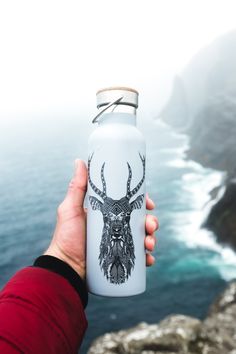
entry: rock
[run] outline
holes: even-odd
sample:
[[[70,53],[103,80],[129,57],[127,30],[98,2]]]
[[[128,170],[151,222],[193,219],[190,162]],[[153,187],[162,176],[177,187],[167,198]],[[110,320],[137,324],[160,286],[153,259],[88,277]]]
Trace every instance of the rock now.
[[[96,339],[92,344],[87,354],[185,354],[236,354],[236,282],[232,282],[227,288],[211,306],[208,315],[204,321],[192,317],[181,315],[172,315],[167,317],[158,324],[152,324],[142,323],[130,329],[106,334]]]
[[[213,96],[199,113],[192,124],[191,129],[187,132],[190,136],[190,147],[187,156],[205,166],[224,171],[226,171],[230,174],[233,174],[236,167],[236,143],[235,145],[236,127],[235,115],[236,107],[236,82],[235,84],[235,91],[228,95],[224,94]]]
[[[216,299],[214,303],[210,306],[208,318],[218,314],[223,312],[227,309],[234,309],[234,305],[236,305],[236,282],[231,282],[233,283],[230,283],[223,293]]]
[[[174,315],[166,318],[158,324],[149,325],[146,323],[141,323],[135,327],[125,331],[121,331],[114,333],[107,334],[95,340],[89,350],[89,354],[127,353],[131,354],[146,353],[159,353],[157,354],[166,353],[181,353],[183,354],[188,353],[188,342],[195,340],[201,324],[200,320],[188,316],[178,315]]]
[[[112,332],[99,337],[94,341],[89,349],[88,354],[110,354],[119,353],[118,349],[121,338],[120,332],[124,332],[122,331],[114,333]]]
[[[210,229],[214,232],[217,238],[220,243],[229,244],[236,250],[236,183],[232,180],[228,182],[224,195],[221,198],[212,208],[206,221],[205,226]]]
[[[195,350],[200,353],[213,354],[232,354],[236,349],[236,282],[232,282],[227,288],[220,296],[211,306],[207,317],[204,321],[198,336],[197,340],[194,345]]]

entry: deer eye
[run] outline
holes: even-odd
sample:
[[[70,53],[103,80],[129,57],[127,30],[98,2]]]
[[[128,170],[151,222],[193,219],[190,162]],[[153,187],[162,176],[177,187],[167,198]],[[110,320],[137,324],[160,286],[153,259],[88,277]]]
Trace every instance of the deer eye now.
[[[126,214],[125,219],[125,220],[127,223],[130,219],[130,214]]]

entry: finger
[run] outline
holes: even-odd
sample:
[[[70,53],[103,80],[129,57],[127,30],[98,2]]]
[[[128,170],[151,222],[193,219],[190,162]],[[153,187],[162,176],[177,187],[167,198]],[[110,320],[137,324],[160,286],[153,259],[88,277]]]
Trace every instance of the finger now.
[[[156,241],[154,235],[149,235],[145,237],[145,246],[146,250],[151,251],[153,251],[155,247]]]
[[[157,218],[153,215],[146,215],[146,220],[145,224],[146,228],[146,233],[150,235],[152,234],[158,229],[159,225]]]
[[[146,255],[146,266],[152,266],[155,262],[155,257],[148,253]]]
[[[69,185],[68,191],[66,197],[66,199],[68,199],[73,202],[73,204],[79,207],[83,207],[83,204],[85,196],[87,189],[87,169],[84,161],[79,159],[75,161],[75,171],[74,176],[71,181]]]
[[[153,210],[155,208],[155,204],[151,198],[149,196],[147,192],[146,195],[146,209],[151,210]]]

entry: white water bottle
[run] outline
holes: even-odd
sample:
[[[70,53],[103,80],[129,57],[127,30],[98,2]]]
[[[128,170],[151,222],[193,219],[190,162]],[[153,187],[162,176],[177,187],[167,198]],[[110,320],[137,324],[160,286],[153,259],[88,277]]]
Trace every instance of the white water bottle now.
[[[97,295],[116,297],[130,296],[142,293],[146,288],[146,269],[145,264],[146,260],[144,243],[145,233],[145,216],[146,212],[145,199],[145,156],[146,148],[143,136],[136,126],[136,110],[138,106],[138,92],[130,88],[118,87],[114,87],[97,91],[97,106],[100,111],[93,121],[99,123],[90,136],[88,146],[88,203],[87,226],[87,285],[90,292]]]

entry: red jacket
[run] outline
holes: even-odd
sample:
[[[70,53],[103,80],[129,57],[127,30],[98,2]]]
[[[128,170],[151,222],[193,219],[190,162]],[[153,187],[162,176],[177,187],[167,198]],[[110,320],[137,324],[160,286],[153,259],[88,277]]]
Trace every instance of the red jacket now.
[[[16,273],[0,293],[0,354],[7,354],[77,354],[80,345],[87,327],[87,323],[81,298],[75,289],[66,278],[50,270],[37,267],[28,267]]]

